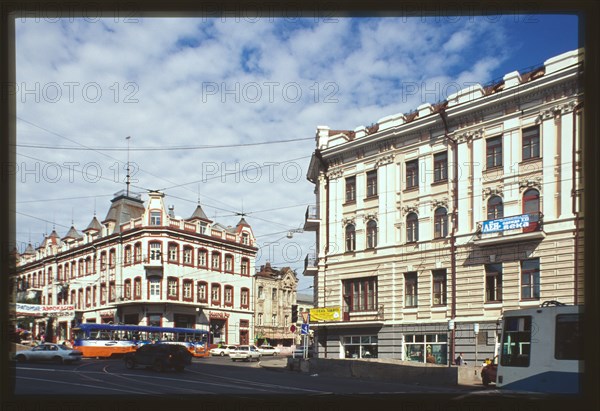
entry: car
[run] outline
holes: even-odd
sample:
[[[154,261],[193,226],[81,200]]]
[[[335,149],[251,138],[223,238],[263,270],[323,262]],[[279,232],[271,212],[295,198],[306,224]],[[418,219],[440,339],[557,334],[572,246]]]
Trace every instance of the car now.
[[[221,345],[223,346],[213,348],[209,351],[212,356],[217,356],[215,355],[223,356],[228,355],[231,350],[235,349],[236,345]]]
[[[258,346],[258,351],[264,356],[275,356],[279,354],[280,353],[280,349],[267,344],[264,344],[259,347]]]
[[[491,382],[495,383],[496,381],[498,361],[498,357],[496,355],[493,360],[485,365],[483,367],[481,371],[481,376],[483,385],[487,387]]]
[[[68,363],[73,363],[81,361],[82,357],[82,352],[61,344],[48,343],[44,343],[29,349],[16,352],[15,354],[15,358],[18,362],[33,361],[52,361],[59,364]]]
[[[257,348],[253,345],[241,345],[236,347],[232,350],[230,350],[229,355],[232,361],[241,360],[250,361],[254,360],[259,361],[261,356],[261,354]]]
[[[179,372],[184,371],[185,366],[192,364],[192,355],[184,346],[176,344],[147,344],[140,347],[135,351],[126,354],[124,358],[125,364],[127,368],[132,369],[139,365],[153,368],[156,371],[162,372],[169,369],[173,369]]]

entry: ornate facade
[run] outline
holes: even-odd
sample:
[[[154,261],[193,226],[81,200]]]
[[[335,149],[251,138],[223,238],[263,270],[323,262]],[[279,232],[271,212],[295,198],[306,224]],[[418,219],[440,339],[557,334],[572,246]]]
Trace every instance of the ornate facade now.
[[[376,127],[359,127],[351,132],[334,131],[324,126],[317,127],[316,146],[307,177],[316,187],[316,206],[307,210],[305,229],[316,231],[318,255],[306,266],[305,275],[313,275],[318,307],[341,307],[343,321],[310,325],[315,330],[318,355],[333,358],[374,356],[446,364],[460,351],[468,361],[493,356],[497,349],[498,321],[504,310],[536,306],[548,299],[570,304],[583,304],[583,260],[582,143],[583,91],[580,86],[583,50],[575,50],[547,60],[543,66],[522,74],[515,71],[504,76],[503,81],[486,87],[475,85],[448,96],[447,100],[434,105],[424,104],[412,113],[392,115],[379,120]]]

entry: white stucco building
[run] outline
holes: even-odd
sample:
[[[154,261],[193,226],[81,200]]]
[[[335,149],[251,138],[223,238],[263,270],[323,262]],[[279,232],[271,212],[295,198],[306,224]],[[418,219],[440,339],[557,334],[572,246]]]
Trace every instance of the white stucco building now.
[[[510,72],[500,82],[485,87],[477,85],[464,89],[433,105],[424,103],[411,113],[386,116],[370,127],[358,127],[353,130],[333,130],[323,125],[317,128],[315,149],[307,177],[315,184],[316,206],[307,210],[304,230],[316,231],[318,256],[308,257],[304,275],[313,275],[317,307],[341,307],[343,321],[313,324],[319,356],[336,358],[372,356],[445,364],[460,352],[471,362],[477,350],[480,359],[494,355],[499,320],[504,310],[535,306],[548,299],[570,304],[583,304],[582,100],[583,90],[580,85],[583,50],[575,50],[546,60],[544,65],[526,73]]]

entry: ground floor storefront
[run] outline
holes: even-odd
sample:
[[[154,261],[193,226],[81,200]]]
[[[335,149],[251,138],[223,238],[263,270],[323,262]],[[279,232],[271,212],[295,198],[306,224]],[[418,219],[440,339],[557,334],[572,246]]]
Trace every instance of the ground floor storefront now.
[[[454,341],[447,322],[439,323],[401,324],[385,325],[378,324],[373,326],[366,325],[354,326],[348,323],[311,325],[315,328],[315,348],[320,358],[384,358],[435,364],[451,364],[455,361],[450,356],[452,343],[454,343],[454,352],[456,356],[460,353],[468,364],[480,363],[487,358],[493,358],[498,352],[499,325],[494,321],[474,322],[455,320]]]

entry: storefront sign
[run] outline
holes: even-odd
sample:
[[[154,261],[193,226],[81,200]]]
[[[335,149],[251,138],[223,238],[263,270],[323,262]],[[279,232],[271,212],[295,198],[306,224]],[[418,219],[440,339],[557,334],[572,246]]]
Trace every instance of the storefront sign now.
[[[484,221],[482,225],[482,233],[486,234],[487,233],[499,232],[511,230],[521,229],[529,226],[530,218],[530,214],[524,214],[522,215],[514,216],[501,219]]]
[[[228,319],[230,315],[229,313],[221,312],[209,312],[209,318],[214,319]]]
[[[16,315],[50,316],[67,316],[74,315],[74,305],[46,305],[28,304],[17,303],[15,306]]]
[[[341,321],[341,309],[338,305],[337,307],[315,308],[310,309],[310,318],[311,322],[328,321]]]

